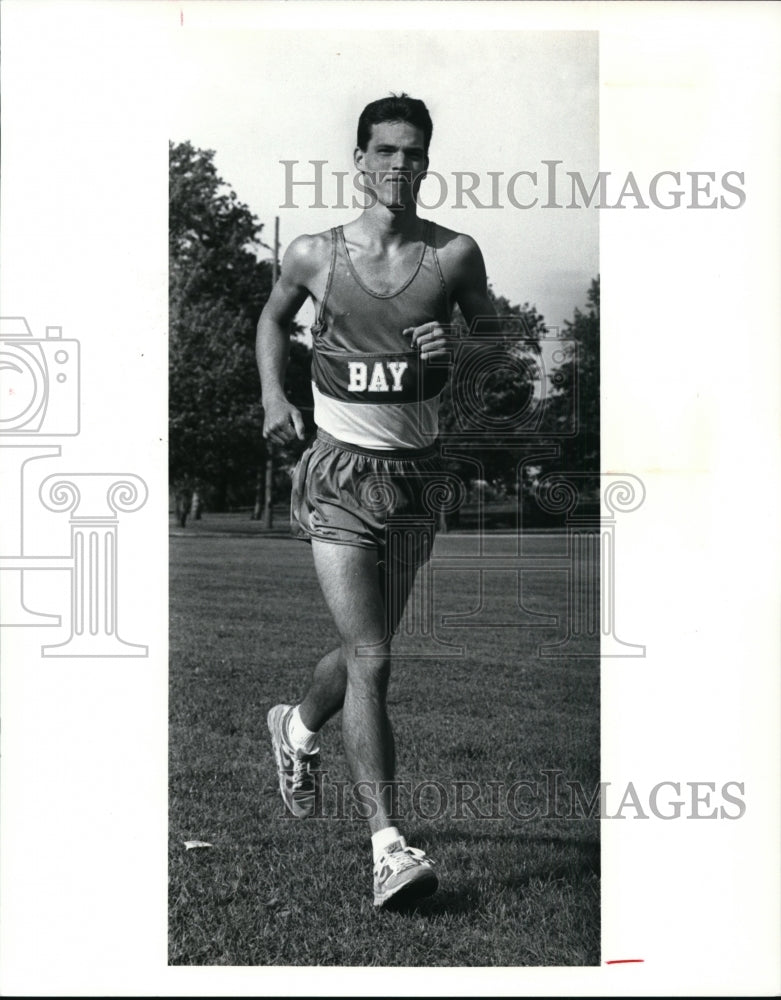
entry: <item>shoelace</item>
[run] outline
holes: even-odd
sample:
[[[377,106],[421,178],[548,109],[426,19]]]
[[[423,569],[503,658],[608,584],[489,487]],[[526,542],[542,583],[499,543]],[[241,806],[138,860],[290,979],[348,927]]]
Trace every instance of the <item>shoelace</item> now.
[[[432,860],[426,858],[426,853],[422,850],[410,847],[405,847],[384,855],[380,860],[381,862],[388,865],[392,870],[394,874],[398,874],[406,870],[411,867],[415,867],[418,861],[426,859],[428,864],[434,865]]]
[[[305,782],[311,779],[309,767],[315,760],[315,755],[305,755],[300,757],[296,756],[294,760],[292,772],[293,786],[296,788],[302,788]]]

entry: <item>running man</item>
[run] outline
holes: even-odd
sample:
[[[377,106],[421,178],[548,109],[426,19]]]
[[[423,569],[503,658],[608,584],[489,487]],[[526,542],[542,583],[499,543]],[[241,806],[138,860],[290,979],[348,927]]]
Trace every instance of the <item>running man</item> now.
[[[283,801],[292,814],[304,818],[315,811],[315,770],[319,767],[318,732],[341,709],[344,748],[354,782],[374,790],[369,822],[374,850],[374,906],[404,905],[437,889],[432,860],[408,845],[392,820],[390,787],[395,769],[394,739],[386,707],[392,640],[419,567],[430,554],[432,512],[423,491],[440,470],[437,445],[437,401],[448,375],[448,327],[456,302],[471,328],[475,319],[494,316],[481,250],[471,238],[418,218],[416,195],[428,167],[432,122],[425,104],[404,94],[369,103],[360,116],[354,160],[370,202],[359,217],[345,226],[292,241],[284,257],[280,277],[258,321],[257,352],[265,414],[263,435],[276,445],[305,437],[301,413],[285,399],[283,385],[291,322],[308,296],[315,306],[312,373],[317,433],[292,474],[291,521],[294,534],[311,542],[316,574],[342,643],[317,663],[311,683],[300,705],[277,705],[267,714]],[[404,545],[389,545],[394,518],[404,518]]]

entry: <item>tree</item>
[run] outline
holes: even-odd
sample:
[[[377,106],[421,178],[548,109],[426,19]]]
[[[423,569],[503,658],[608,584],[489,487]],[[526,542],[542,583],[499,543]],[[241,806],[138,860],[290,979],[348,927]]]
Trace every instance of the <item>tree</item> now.
[[[261,224],[216,173],[213,151],[198,150],[187,142],[170,146],[169,231],[169,431],[169,474],[173,490],[200,488],[215,509],[223,509],[231,503],[250,503],[258,468],[265,460],[260,389],[254,354],[255,325],[271,290],[271,265],[258,257],[263,247]],[[307,376],[310,351],[298,340],[292,346],[287,381],[295,405],[312,405]]]
[[[516,472],[517,450],[511,445],[523,416],[532,410],[536,386],[539,381],[538,344],[546,329],[543,316],[530,304],[515,305],[489,288],[489,296],[501,321],[499,331],[492,320],[490,333],[481,333],[479,319],[474,324],[475,330],[468,331],[459,309],[454,313],[454,324],[459,330],[459,342],[456,347],[451,379],[443,392],[440,410],[440,430],[449,443],[479,458],[484,477],[489,481],[497,480],[506,488],[513,488]],[[465,478],[474,478],[476,466],[471,462],[452,459],[448,466]],[[507,439],[505,448],[485,447],[503,441],[503,433]]]
[[[536,485],[539,479],[550,474],[570,479],[577,492],[579,513],[594,512],[599,506],[600,436],[600,349],[599,345],[600,317],[599,309],[600,285],[598,277],[593,279],[587,294],[587,307],[585,311],[575,308],[573,321],[565,321],[561,344],[554,353],[563,356],[551,372],[540,430],[540,441],[557,445],[558,456],[541,460],[530,480],[524,483],[524,491],[531,501],[537,492]]]
[[[481,337],[478,329],[472,343],[459,344],[451,382],[444,393],[439,423],[449,445],[459,456],[449,458],[448,467],[465,481],[475,478],[477,470],[497,488],[519,493],[519,503],[523,503],[527,523],[539,515],[534,502],[535,482],[547,473],[575,474],[581,491],[591,501],[598,492],[600,411],[599,406],[599,278],[591,281],[586,312],[577,309],[558,340],[549,337],[543,317],[527,303],[520,307],[491,292],[491,297],[503,322],[501,330]],[[520,464],[535,452],[555,452],[525,466],[523,481],[518,481]]]
[[[555,432],[557,428],[574,419],[577,433],[565,442],[563,468],[567,471],[597,475],[600,467],[600,278],[592,279],[588,292],[586,312],[575,308],[573,320],[565,322],[565,359],[557,371],[557,388],[550,401],[549,427]]]

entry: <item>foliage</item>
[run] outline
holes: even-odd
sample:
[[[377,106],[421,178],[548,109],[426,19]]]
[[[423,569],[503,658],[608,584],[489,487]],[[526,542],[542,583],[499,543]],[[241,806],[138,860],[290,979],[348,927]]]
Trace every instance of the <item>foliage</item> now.
[[[260,259],[262,225],[217,174],[213,151],[198,150],[187,142],[170,146],[169,235],[169,416],[170,424],[169,469],[172,488],[199,488],[214,509],[223,509],[232,502],[250,503],[259,467],[265,462],[260,391],[254,353],[255,325],[271,290],[271,264]],[[309,351],[297,341],[292,345],[288,381],[294,400],[307,403]]]
[[[503,319],[500,331],[481,332],[479,322],[467,338],[463,330],[456,351],[451,383],[443,395],[440,417],[448,469],[473,486],[473,497],[517,495],[515,528],[549,516],[537,505],[537,483],[547,474],[573,475],[578,491],[590,506],[598,488],[600,412],[599,407],[599,278],[591,282],[585,313],[578,309],[559,337],[550,334],[541,315],[527,303],[520,307],[490,292],[499,316]],[[448,525],[460,527],[462,518],[457,511],[448,517]]]
[[[552,400],[551,413],[555,420],[556,412],[561,420],[561,399],[577,400],[576,406],[578,435],[566,449],[566,468],[572,471],[585,472],[596,472],[599,468],[600,444],[600,281],[598,277],[592,280],[587,296],[588,305],[585,313],[576,308],[573,321],[565,323],[565,336],[571,343],[566,349],[566,359],[559,369],[561,384],[559,395]]]
[[[497,480],[509,486],[513,481],[513,463],[501,431],[513,432],[517,415],[527,410],[534,387],[530,358],[537,355],[537,344],[546,331],[544,319],[533,306],[512,304],[489,287],[489,296],[501,321],[498,331],[494,320],[488,333],[481,319],[476,320],[468,332],[461,312],[456,308],[454,324],[459,333],[451,379],[443,394],[440,409],[440,427],[442,435],[463,458],[450,458],[449,467],[466,478]]]

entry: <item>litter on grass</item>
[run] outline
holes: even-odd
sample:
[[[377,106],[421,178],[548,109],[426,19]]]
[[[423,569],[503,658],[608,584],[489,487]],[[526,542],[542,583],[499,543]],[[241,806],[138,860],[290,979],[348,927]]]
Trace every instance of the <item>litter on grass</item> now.
[[[213,844],[204,841],[196,840],[184,841],[185,850],[189,850],[197,848],[210,848],[214,846]]]

